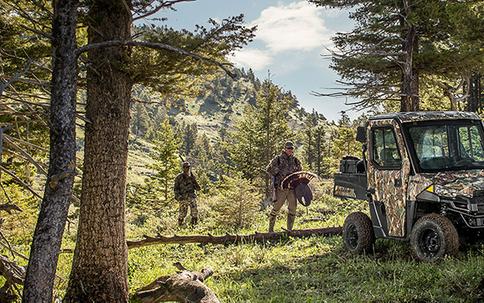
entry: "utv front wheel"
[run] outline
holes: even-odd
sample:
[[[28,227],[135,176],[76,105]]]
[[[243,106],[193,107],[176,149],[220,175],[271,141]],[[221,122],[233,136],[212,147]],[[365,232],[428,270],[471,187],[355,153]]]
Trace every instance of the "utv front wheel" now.
[[[373,245],[375,241],[375,238],[371,220],[367,215],[361,212],[354,212],[349,215],[346,219],[343,226],[343,239],[345,248],[349,251],[354,254],[359,254],[371,251]]]
[[[459,248],[459,237],[456,229],[449,219],[439,214],[432,213],[424,216],[415,223],[410,236],[410,244],[412,248],[414,256],[419,260],[423,261],[432,262],[436,261],[446,255],[454,256],[457,255]]]

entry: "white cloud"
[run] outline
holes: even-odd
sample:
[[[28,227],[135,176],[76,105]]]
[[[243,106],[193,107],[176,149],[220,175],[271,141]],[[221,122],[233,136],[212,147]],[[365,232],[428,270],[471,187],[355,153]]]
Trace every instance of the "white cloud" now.
[[[286,51],[308,51],[316,49],[320,49],[325,45],[330,44],[331,33],[325,25],[323,18],[323,9],[305,1],[301,1],[283,5],[271,6],[263,10],[259,18],[250,23],[253,25],[258,25],[258,29],[256,32],[256,39],[262,41],[268,49],[275,53]]]
[[[234,53],[230,60],[232,62],[237,65],[246,67],[251,68],[254,70],[261,70],[269,66],[272,62],[272,58],[268,52],[262,50],[256,49],[250,49],[246,48],[248,49],[243,49]]]
[[[347,16],[348,12],[342,9],[338,8],[324,8],[326,9],[322,10],[322,15],[323,17],[334,18],[347,18]]]

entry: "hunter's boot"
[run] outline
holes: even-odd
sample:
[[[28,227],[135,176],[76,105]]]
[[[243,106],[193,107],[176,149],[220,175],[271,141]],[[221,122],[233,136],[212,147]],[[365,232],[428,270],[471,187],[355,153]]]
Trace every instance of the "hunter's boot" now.
[[[191,225],[193,228],[196,224],[197,226],[198,220],[198,218],[196,217],[192,217],[191,220]]]
[[[270,216],[269,214],[269,228],[268,232],[270,233],[274,232],[274,227],[276,220],[277,217],[271,214]]]
[[[291,214],[288,214],[287,221],[287,230],[289,230],[289,231],[293,229],[293,227],[295,219],[295,215]]]

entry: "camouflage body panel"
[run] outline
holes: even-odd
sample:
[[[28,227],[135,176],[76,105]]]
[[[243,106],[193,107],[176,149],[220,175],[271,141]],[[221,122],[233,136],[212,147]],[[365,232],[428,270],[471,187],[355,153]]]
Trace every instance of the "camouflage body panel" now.
[[[392,119],[396,119],[403,123],[412,122],[424,121],[441,120],[463,120],[461,119],[470,120],[481,120],[477,114],[468,112],[446,111],[429,111],[427,112],[423,111],[420,112],[410,112],[392,113],[374,116],[375,117],[370,118],[370,121],[375,120]]]
[[[196,198],[195,190],[200,190],[200,187],[193,175],[188,175],[181,173],[175,178],[174,187],[175,199],[179,201],[184,200],[192,199]]]
[[[409,184],[407,190],[407,200],[410,201],[416,201],[416,198],[418,194],[419,194],[431,185],[433,184],[432,179],[435,175],[436,174],[415,174],[417,175],[410,176],[409,179]]]
[[[285,178],[291,174],[302,170],[301,162],[297,158],[293,156],[289,156],[283,151],[281,154],[273,158],[267,167],[266,170],[269,175],[274,176],[274,183],[276,186],[280,186]]]
[[[401,169],[383,170],[377,168],[371,160],[373,156],[371,151],[373,143],[370,140],[369,145],[370,160],[368,164],[368,186],[375,189],[374,200],[381,202],[385,205],[388,230],[390,236],[399,237],[405,237],[406,199],[405,193],[409,183],[409,177],[411,165],[409,157],[406,150],[400,126],[394,119],[383,119],[381,120],[370,120],[368,126],[368,138],[371,138],[370,133],[372,127],[383,127],[388,126],[393,128],[396,137],[396,141],[402,160],[402,165]],[[395,186],[395,180],[400,180],[401,186]]]
[[[421,174],[411,177],[411,180],[409,188],[408,199],[414,201],[417,199],[415,197],[431,185],[434,185],[434,193],[441,197],[454,198],[458,196],[463,196],[469,198],[473,198],[475,191],[484,191],[484,170],[478,170],[460,171],[453,171],[441,172],[434,174]]]

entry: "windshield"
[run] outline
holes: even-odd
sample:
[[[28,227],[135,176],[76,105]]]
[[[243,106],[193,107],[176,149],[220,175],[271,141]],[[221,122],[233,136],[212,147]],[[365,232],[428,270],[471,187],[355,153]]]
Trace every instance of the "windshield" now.
[[[421,171],[428,172],[433,172],[445,170],[463,170],[484,168],[484,139],[481,121],[435,121],[433,122],[424,122],[410,125],[406,127],[408,136],[412,147],[412,152]]]

